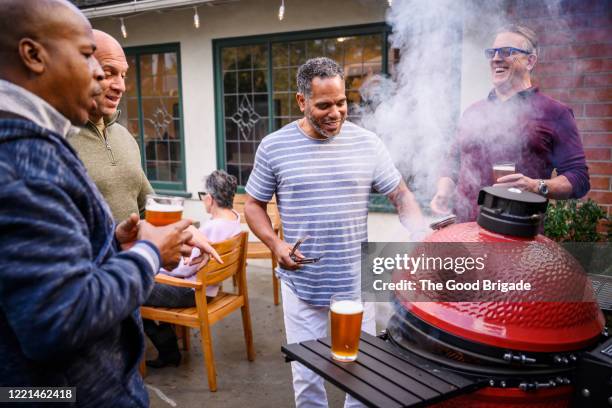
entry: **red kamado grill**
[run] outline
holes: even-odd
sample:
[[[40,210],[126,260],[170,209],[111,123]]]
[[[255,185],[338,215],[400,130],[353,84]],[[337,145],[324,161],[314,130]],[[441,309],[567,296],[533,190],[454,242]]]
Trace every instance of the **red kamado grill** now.
[[[478,200],[480,211],[477,222],[450,225],[435,231],[427,238],[424,243],[482,243],[482,249],[509,242],[511,250],[488,254],[487,273],[493,280],[515,281],[522,279],[537,284],[533,298],[514,302],[507,296],[501,301],[440,301],[439,293],[434,294],[436,301],[424,302],[402,299],[398,292],[394,305],[396,310],[387,330],[388,339],[399,347],[400,353],[415,353],[453,372],[482,380],[487,386],[469,394],[438,402],[436,407],[519,407],[612,406],[612,342],[604,328],[604,318],[596,302],[586,276],[579,263],[559,245],[538,233],[547,203],[546,199],[538,195],[514,189],[487,187],[481,191]],[[557,296],[575,299],[575,290],[581,290],[586,301],[546,302],[541,300]],[[415,275],[406,274],[402,279],[424,279],[429,271],[420,271]]]

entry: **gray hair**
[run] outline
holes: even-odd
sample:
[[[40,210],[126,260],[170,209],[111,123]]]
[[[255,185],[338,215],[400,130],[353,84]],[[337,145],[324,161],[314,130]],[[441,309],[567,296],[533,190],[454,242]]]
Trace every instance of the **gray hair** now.
[[[310,97],[312,93],[311,85],[313,80],[315,77],[324,78],[332,78],[338,76],[342,79],[344,79],[344,72],[341,66],[332,59],[324,57],[319,57],[310,59],[300,66],[296,75],[297,85],[297,91],[306,97]]]
[[[215,170],[210,175],[205,178],[205,189],[208,194],[210,194],[219,207],[224,208],[232,209],[234,196],[237,188],[237,178],[222,170]]]
[[[502,28],[498,30],[496,34],[504,33],[508,32],[513,33],[520,35],[525,38],[527,47],[526,51],[528,51],[536,55],[538,54],[538,41],[537,34],[531,29],[525,26],[513,24],[502,27]]]

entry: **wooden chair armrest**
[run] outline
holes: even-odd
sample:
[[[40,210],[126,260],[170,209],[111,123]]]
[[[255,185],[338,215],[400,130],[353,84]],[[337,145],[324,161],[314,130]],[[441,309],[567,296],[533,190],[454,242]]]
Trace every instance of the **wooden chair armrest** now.
[[[168,285],[180,287],[185,287],[197,289],[203,286],[202,282],[189,281],[185,279],[179,278],[174,277],[159,273],[155,277],[155,282]]]

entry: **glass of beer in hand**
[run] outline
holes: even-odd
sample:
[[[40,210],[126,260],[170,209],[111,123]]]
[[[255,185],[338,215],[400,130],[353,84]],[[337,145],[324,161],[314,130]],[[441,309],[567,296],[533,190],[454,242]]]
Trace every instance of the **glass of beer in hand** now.
[[[514,174],[516,173],[516,167],[515,163],[509,162],[503,162],[501,163],[496,163],[492,165],[493,173],[493,184],[497,183],[497,179],[507,175]]]
[[[181,220],[183,209],[184,199],[180,197],[162,196],[151,194],[146,196],[145,216],[145,220],[151,224],[157,226],[164,226]]]
[[[336,294],[332,296],[330,306],[331,330],[331,336],[332,346],[331,348],[332,358],[338,361],[345,362],[355,361],[357,358],[362,321],[363,313],[364,309],[359,294]]]

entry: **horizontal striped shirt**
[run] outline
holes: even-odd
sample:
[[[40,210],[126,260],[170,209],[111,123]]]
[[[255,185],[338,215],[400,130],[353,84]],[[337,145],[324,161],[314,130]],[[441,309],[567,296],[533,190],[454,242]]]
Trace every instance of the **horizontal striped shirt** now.
[[[306,235],[310,236],[299,249],[305,257],[323,257],[318,263],[304,265],[297,271],[291,271],[278,267],[277,274],[299,298],[314,306],[329,306],[330,298],[334,293],[356,291],[360,282],[360,244],[367,240],[367,210],[369,195],[372,187],[380,193],[387,195],[397,188],[401,178],[383,144],[375,134],[346,121],[339,134],[327,140],[312,139],[303,132],[296,121],[265,137],[258,147],[253,170],[246,186],[247,193],[259,201],[268,202],[276,192],[286,242],[293,243]]]

